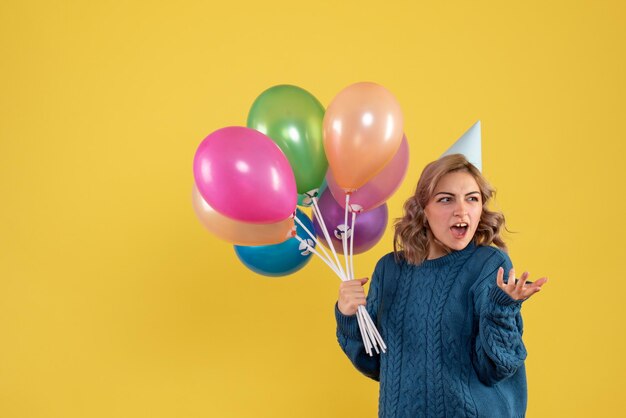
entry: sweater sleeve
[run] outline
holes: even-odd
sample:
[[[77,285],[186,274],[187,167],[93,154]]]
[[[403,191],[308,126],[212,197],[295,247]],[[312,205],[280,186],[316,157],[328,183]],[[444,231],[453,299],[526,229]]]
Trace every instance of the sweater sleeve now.
[[[365,351],[365,347],[360,332],[356,315],[347,316],[341,313],[338,308],[338,302],[335,305],[335,316],[337,324],[336,334],[340,346],[356,368],[358,370],[366,376],[377,381],[379,380],[380,366],[380,356],[375,353],[372,357]],[[366,301],[366,308],[373,322],[378,328],[377,319],[377,314],[379,303],[379,298],[381,283],[384,272],[384,258],[378,262],[373,275]]]
[[[523,364],[527,354],[522,338],[523,330],[523,323],[520,311],[522,302],[512,298],[497,286],[496,277],[498,268],[503,266],[505,274],[505,282],[512,265],[506,253],[500,252],[487,262],[475,293],[474,304],[475,314],[478,318],[478,332],[475,338],[472,362],[479,379],[486,385],[491,386],[513,375]]]

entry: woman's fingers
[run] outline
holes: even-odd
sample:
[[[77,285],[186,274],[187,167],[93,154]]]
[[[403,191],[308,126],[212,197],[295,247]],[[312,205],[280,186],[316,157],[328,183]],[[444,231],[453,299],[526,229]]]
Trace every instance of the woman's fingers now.
[[[514,268],[511,268],[506,286],[508,291],[507,293],[512,294],[512,293],[515,288],[515,272]]]
[[[368,281],[367,277],[362,279],[350,280],[341,283],[339,291],[339,310],[345,315],[355,315],[359,305],[366,305],[366,297],[363,285]]]
[[[360,293],[364,294],[364,290],[363,285],[368,279],[358,279],[356,280],[352,280],[346,281],[341,283],[340,287],[340,291],[347,294]]]
[[[537,280],[531,285],[528,288],[529,292],[526,296],[526,298],[530,297],[531,295],[540,291],[542,287],[547,281],[548,279],[544,277]]]
[[[523,289],[529,274],[528,272],[524,272],[518,281],[516,285],[516,289],[515,290],[520,293],[522,293]]]
[[[515,271],[512,267],[509,272],[508,279],[505,284],[503,280],[504,270],[501,266],[497,272],[496,282],[499,287],[512,298],[518,300],[526,299],[535,293],[541,290],[541,287],[547,282],[547,278],[543,277],[531,283],[527,283],[529,272],[524,272],[520,278],[516,280],[515,275]]]
[[[357,279],[345,281],[340,284],[341,287],[361,287],[370,279],[368,278],[364,278],[360,279]]]

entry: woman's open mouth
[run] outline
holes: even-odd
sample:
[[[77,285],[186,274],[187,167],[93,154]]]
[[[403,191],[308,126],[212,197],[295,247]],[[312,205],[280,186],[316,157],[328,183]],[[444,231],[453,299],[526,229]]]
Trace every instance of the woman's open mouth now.
[[[468,229],[468,224],[463,222],[455,224],[450,228],[454,237],[458,239],[459,239],[463,238],[466,234]]]

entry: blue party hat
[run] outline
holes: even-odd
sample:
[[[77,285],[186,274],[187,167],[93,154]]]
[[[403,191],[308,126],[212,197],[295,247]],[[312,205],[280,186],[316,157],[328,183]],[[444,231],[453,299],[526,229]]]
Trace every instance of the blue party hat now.
[[[442,154],[442,156],[459,153],[464,155],[468,161],[478,168],[482,173],[481,135],[481,122],[479,120],[462,135],[447,151]]]

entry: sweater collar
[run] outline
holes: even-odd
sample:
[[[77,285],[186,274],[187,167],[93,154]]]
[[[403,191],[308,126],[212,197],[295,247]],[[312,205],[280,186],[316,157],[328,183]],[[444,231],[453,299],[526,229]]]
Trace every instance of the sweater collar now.
[[[463,250],[453,251],[443,256],[439,257],[435,259],[425,260],[418,266],[426,268],[439,267],[444,266],[450,264],[464,256],[471,254],[476,247],[475,243],[472,240]]]

